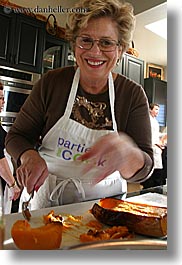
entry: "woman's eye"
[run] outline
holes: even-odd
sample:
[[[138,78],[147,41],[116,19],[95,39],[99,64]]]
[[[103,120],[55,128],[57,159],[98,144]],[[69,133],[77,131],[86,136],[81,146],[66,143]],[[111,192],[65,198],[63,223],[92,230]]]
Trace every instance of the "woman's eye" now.
[[[100,40],[101,44],[104,46],[112,46],[113,44],[111,41],[107,40]]]
[[[88,38],[84,38],[83,37],[82,42],[87,43],[92,43],[92,39]]]

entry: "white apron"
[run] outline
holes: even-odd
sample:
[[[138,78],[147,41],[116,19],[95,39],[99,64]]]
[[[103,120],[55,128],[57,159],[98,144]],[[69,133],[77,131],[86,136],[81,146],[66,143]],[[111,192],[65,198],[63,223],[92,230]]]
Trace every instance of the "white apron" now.
[[[69,118],[70,117],[77,91],[80,77],[80,69],[78,68],[74,77],[65,113],[49,131],[45,136],[39,151],[41,156],[45,159],[50,174],[33,198],[30,207],[31,210],[65,204],[78,202],[95,199],[122,194],[125,196],[127,189],[127,184],[118,171],[114,172],[106,178],[95,185],[93,185],[94,177],[99,170],[102,171],[104,166],[107,162],[107,156],[98,161],[91,161],[94,165],[90,171],[84,175],[82,172],[86,161],[76,161],[77,157],[81,155],[93,145],[99,137],[114,132],[107,130],[96,130],[88,128],[81,124]],[[114,86],[111,72],[109,75],[109,94],[112,118],[114,131],[117,131],[117,127],[114,114]],[[23,199],[28,198],[25,189],[19,202],[21,203]]]

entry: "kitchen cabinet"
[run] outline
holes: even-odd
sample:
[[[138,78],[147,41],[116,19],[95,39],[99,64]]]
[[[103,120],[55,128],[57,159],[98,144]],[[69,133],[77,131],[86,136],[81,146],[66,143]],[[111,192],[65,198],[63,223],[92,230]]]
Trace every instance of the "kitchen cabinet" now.
[[[68,57],[69,43],[65,40],[56,38],[56,37],[51,35],[47,33],[46,35],[45,42],[45,46],[43,54],[42,71],[43,74],[49,70],[54,69],[60,67],[67,66],[68,64]]]
[[[123,74],[126,76],[139,84],[144,85],[144,61],[131,55],[127,54],[125,54],[124,59],[124,65]]]
[[[119,65],[117,65],[114,71],[116,72],[124,75],[141,85],[144,86],[144,61],[138,58],[133,56],[126,53],[125,53]]]
[[[0,43],[0,64],[6,66],[17,68],[17,69],[40,73],[41,72],[42,58],[43,54],[44,42],[45,26],[43,22],[32,17],[26,15],[20,14],[16,14],[12,12],[7,14],[7,11],[5,14],[3,7],[0,7],[0,36],[1,34]]]
[[[166,126],[167,114],[167,82],[156,78],[147,78],[145,79],[144,80],[144,89],[148,98],[149,103],[156,103],[160,105],[160,109],[157,118],[158,121],[160,126]]]

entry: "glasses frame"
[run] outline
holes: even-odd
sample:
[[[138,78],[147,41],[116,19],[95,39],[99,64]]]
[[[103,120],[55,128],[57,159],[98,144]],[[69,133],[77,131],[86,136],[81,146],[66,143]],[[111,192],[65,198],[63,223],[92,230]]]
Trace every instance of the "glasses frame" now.
[[[104,52],[108,52],[115,51],[117,47],[119,47],[121,45],[120,42],[118,42],[115,40],[105,38],[105,39],[104,38],[98,39],[94,39],[90,37],[84,36],[76,36],[75,39],[75,43],[76,47],[77,47],[84,50],[91,50],[95,43],[96,41],[97,43],[98,48],[99,46],[100,51]],[[82,46],[77,44],[77,39],[80,38],[87,38],[91,40],[92,40],[91,45],[91,47],[90,48],[86,48]],[[100,42],[101,40],[102,42],[102,40],[107,40],[115,43],[115,46],[112,48],[108,50],[103,49],[100,45],[101,45]]]

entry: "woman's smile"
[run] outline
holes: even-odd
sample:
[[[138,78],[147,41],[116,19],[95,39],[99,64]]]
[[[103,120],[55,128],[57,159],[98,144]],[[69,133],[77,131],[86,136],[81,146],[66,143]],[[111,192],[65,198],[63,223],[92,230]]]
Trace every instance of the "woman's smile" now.
[[[96,68],[100,68],[100,66],[101,66],[107,61],[92,59],[86,59],[86,61],[90,67]]]

